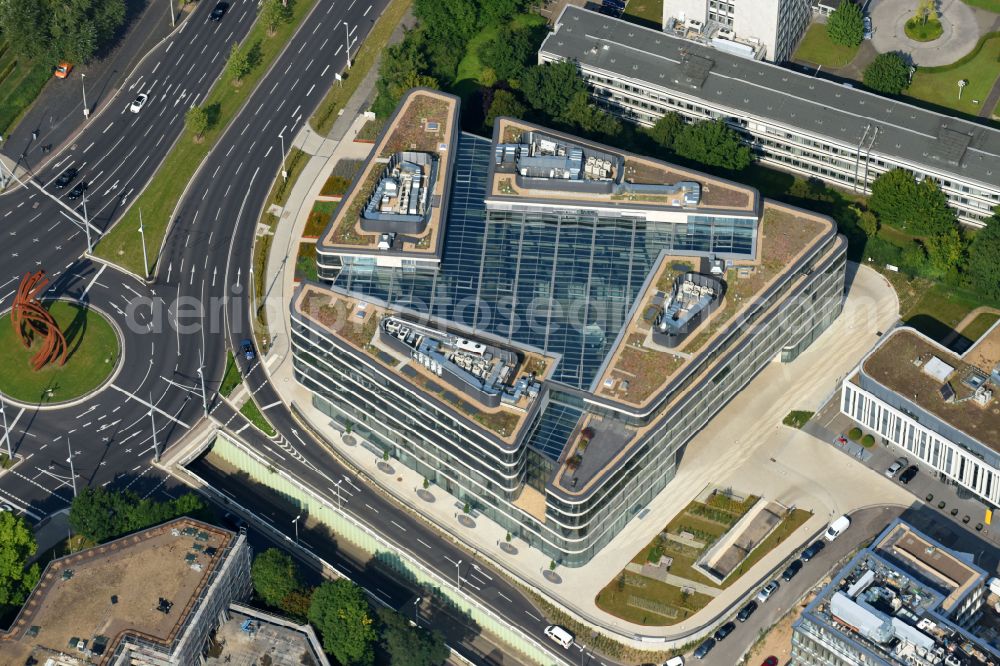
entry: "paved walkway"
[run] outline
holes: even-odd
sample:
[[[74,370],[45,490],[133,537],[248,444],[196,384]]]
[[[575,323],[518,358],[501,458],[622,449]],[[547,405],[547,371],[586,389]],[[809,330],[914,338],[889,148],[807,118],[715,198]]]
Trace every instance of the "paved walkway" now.
[[[980,314],[996,314],[1000,315],[1000,309],[995,308],[988,306],[980,306],[967,314],[940,343],[946,347],[950,347],[954,341],[961,336],[961,332],[977,318]],[[997,87],[1000,91],[1000,79],[998,78]],[[975,342],[974,340],[969,343]]]
[[[960,0],[941,0],[938,6],[943,33],[939,38],[930,42],[918,42],[906,36],[904,28],[906,21],[914,15],[916,4],[913,0],[874,0],[871,5],[870,14],[873,24],[873,44],[880,53],[900,51],[911,56],[914,63],[920,66],[937,66],[951,64],[968,53],[996,19],[996,15],[985,10],[979,10],[969,6]]]

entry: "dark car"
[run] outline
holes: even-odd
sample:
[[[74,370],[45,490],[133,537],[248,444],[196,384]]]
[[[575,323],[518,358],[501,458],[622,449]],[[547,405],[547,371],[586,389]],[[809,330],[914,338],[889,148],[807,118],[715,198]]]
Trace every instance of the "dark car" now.
[[[79,173],[76,168],[70,167],[65,170],[54,182],[54,187],[57,189],[63,189],[73,181]]]
[[[791,580],[799,571],[803,566],[802,560],[796,559],[789,564],[789,566],[785,569],[781,575],[782,579],[787,582]]]
[[[761,666],[778,666],[779,662],[778,658],[775,656],[769,656],[762,662]]]
[[[81,197],[88,188],[88,184],[85,182],[79,182],[67,195],[67,200],[75,200]]]
[[[912,465],[909,467],[900,474],[899,479],[900,483],[907,484],[917,475],[918,471],[918,466]]]
[[[697,659],[703,659],[714,647],[717,641],[713,638],[708,638],[697,647],[692,655]]]
[[[736,624],[730,621],[719,627],[713,636],[714,640],[718,642],[723,640],[735,630]]]
[[[747,621],[750,617],[758,608],[758,604],[754,601],[750,601],[740,609],[736,617],[741,622]]]
[[[255,353],[252,341],[248,339],[246,339],[241,342],[241,352],[244,356],[247,361],[252,361],[255,357]]]
[[[227,11],[229,7],[229,3],[225,2],[218,2],[215,6],[211,12],[209,17],[210,21],[220,21],[223,17]]]
[[[816,556],[825,546],[824,541],[816,541],[804,550],[801,556],[801,561],[807,562]]]

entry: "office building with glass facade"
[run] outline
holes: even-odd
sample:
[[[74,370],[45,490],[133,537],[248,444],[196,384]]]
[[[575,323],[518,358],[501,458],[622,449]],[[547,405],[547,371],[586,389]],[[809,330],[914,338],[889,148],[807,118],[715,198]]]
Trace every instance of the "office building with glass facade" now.
[[[866,194],[877,175],[896,167],[912,171],[917,179],[935,178],[964,223],[980,227],[1000,202],[1000,129],[935,112],[768,63],[742,57],[567,4],[540,49],[539,62],[570,61],[577,64],[597,105],[623,118],[649,127],[668,112],[676,112],[689,121],[722,119],[737,130],[763,163]]]
[[[875,433],[886,444],[899,449],[929,472],[975,496],[993,508],[1000,505],[1000,343],[1000,325],[995,325],[966,351],[959,355],[911,328],[901,327],[886,335],[843,382],[841,389],[841,411],[855,420],[862,427]]]
[[[799,666],[988,666],[1000,664],[1000,653],[978,634],[987,594],[987,573],[974,563],[972,555],[951,550],[898,518],[878,536],[870,547],[864,549],[842,568],[806,608],[793,626],[791,665]]]
[[[846,242],[829,219],[763,200],[750,188],[511,119],[498,119],[492,140],[461,133],[451,172],[438,176],[451,180],[440,266],[433,269],[352,264],[343,266],[329,286],[302,285],[291,311],[296,378],[314,393],[316,406],[344,425],[377,453],[386,451],[560,563],[573,567],[586,563],[670,482],[688,440],[769,361],[794,359],[841,312]]]

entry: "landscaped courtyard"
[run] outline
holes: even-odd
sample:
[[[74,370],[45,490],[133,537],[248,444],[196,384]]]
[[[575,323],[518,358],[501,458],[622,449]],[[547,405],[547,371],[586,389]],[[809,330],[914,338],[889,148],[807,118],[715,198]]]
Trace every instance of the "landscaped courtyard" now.
[[[1000,33],[983,39],[976,49],[953,65],[933,68],[918,68],[906,93],[911,97],[972,115],[978,115],[990,91],[1000,74]],[[959,81],[967,81],[960,94]]]
[[[32,368],[31,359],[43,343],[37,335],[30,348],[26,349],[13,329],[9,312],[0,317],[0,387],[0,393],[18,401],[31,404],[64,402],[81,396],[101,386],[112,373],[118,361],[120,350],[118,336],[104,316],[91,309],[65,301],[55,301],[48,304],[49,311],[66,337],[69,352],[65,365],[50,364],[37,371]]]
[[[839,68],[848,65],[854,58],[858,52],[859,46],[844,46],[836,44],[828,37],[826,24],[814,22],[809,28],[801,40],[792,59],[826,67]]]
[[[743,534],[757,522],[756,515],[763,515],[773,506],[756,506],[761,499],[752,495],[741,497],[726,491],[714,490],[691,502],[667,524],[663,531],[634,556],[631,562],[595,597],[598,607],[618,617],[638,624],[654,626],[670,625],[682,621],[708,604],[716,594],[734,583],[756,563],[809,519],[811,512],[794,508],[781,515],[752,541],[751,547],[734,560],[731,554],[740,548]],[[725,560],[727,567],[720,584],[701,567],[712,562],[717,566]],[[755,506],[759,510],[740,526],[740,534],[728,534]],[[723,547],[713,553],[716,543]]]

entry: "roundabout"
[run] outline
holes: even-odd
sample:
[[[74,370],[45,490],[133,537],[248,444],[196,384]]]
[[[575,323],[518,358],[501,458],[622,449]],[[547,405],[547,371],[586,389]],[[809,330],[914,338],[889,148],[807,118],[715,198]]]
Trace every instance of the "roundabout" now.
[[[43,341],[36,335],[28,349],[24,347],[11,322],[11,311],[0,314],[0,395],[10,402],[26,405],[56,406],[84,397],[105,385],[112,378],[121,358],[121,338],[111,320],[96,310],[73,302],[59,300],[44,303],[66,338],[67,350],[65,364],[50,363],[39,370],[34,370],[31,361]]]
[[[924,43],[933,41],[941,37],[943,33],[943,28],[941,22],[936,19],[927,19],[925,22],[915,17],[910,19],[905,23],[904,28],[906,36],[915,41]]]
[[[872,0],[870,14],[874,27],[871,43],[879,53],[897,51],[906,54],[915,66],[922,67],[931,67],[951,64],[972,50],[983,33],[984,28],[975,10],[960,0],[942,0],[936,7],[937,17],[932,17],[925,21],[914,15],[917,4],[914,0]]]

